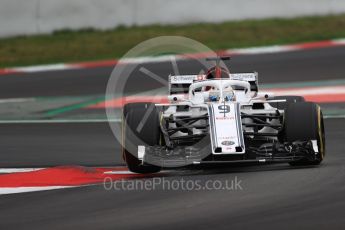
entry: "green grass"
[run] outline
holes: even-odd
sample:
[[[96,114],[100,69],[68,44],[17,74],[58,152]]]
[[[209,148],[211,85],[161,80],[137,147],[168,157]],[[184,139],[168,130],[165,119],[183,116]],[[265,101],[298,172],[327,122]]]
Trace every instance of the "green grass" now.
[[[167,35],[182,36],[188,37],[196,40],[215,50],[233,48],[279,44],[284,44],[298,42],[315,41],[327,39],[345,37],[345,15],[333,15],[335,16],[308,17],[289,19],[250,20],[213,24],[196,24],[181,26],[163,26],[157,25],[141,27],[130,27],[132,28],[120,27],[112,30],[102,31],[89,30],[73,31],[60,31],[56,32],[51,35],[43,35],[0,39],[0,67],[23,66],[37,64],[46,64],[50,63],[84,61],[106,59],[119,58],[129,50],[142,41],[159,36]]]

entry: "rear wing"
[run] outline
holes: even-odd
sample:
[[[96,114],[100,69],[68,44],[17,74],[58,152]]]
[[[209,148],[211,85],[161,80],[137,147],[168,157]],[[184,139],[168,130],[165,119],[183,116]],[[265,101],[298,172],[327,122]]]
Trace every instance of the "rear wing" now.
[[[258,92],[258,73],[256,72],[252,72],[254,73],[238,73],[230,74],[230,79],[232,80],[236,80],[245,81],[249,83],[250,83],[251,91],[254,92]]]
[[[189,86],[196,81],[204,79],[205,75],[185,75],[171,76],[170,74],[169,79],[169,93],[170,95],[177,94],[184,94],[188,93],[189,89]]]
[[[205,75],[179,75],[175,76],[170,74],[169,79],[169,93],[170,95],[177,94],[184,94],[188,93],[190,85],[197,81],[200,81],[205,80]],[[256,92],[258,92],[258,74],[259,73],[256,72],[252,73],[239,73],[229,74],[229,79],[234,80],[246,81],[246,82],[250,83],[251,89],[251,91]]]

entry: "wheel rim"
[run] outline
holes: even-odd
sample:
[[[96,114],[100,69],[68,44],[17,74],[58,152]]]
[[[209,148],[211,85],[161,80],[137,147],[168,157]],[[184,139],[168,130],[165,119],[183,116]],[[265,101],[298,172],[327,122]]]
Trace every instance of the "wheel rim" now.
[[[320,158],[321,162],[323,160],[325,153],[325,138],[324,129],[323,116],[319,105],[318,107],[318,140],[319,148]]]

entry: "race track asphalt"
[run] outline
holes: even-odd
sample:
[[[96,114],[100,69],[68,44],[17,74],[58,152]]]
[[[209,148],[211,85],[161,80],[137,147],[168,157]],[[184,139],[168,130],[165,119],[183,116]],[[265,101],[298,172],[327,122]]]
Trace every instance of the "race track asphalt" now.
[[[241,190],[205,190],[167,189],[160,186],[151,191],[139,190],[127,191],[123,189],[106,191],[103,185],[0,196],[0,229],[193,229],[345,229],[345,170],[344,119],[327,119],[325,123],[326,129],[327,157],[320,167],[291,167],[285,164],[273,165],[223,167],[184,169],[166,172],[164,179],[168,181],[185,180],[198,181],[203,185],[210,180],[223,182],[237,179],[241,181]],[[0,167],[43,167],[59,165],[110,166],[122,164],[119,154],[119,146],[106,123],[80,124],[71,123],[67,124],[0,124]],[[236,57],[232,62],[232,71],[237,72],[257,70],[260,74],[260,82],[271,83],[337,79],[344,79],[345,48],[336,47],[323,49],[273,54],[242,56]],[[96,68],[98,69],[49,72],[36,74],[0,76],[0,98],[22,97],[103,94],[112,68]],[[169,65],[152,64],[147,67],[164,77],[169,70]],[[133,91],[149,90],[156,86],[142,80],[140,85],[134,84],[136,76],[133,80]],[[184,73],[200,69],[196,64],[183,62],[179,71]],[[145,181],[154,180],[148,177]]]

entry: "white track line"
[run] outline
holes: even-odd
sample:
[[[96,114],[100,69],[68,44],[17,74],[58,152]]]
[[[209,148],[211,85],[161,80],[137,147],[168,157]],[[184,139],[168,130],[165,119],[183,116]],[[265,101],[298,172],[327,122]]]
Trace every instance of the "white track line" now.
[[[49,124],[68,123],[99,123],[114,122],[116,123],[121,122],[121,119],[114,119],[110,120],[104,119],[62,119],[43,119],[41,120],[0,120],[0,124],[44,124]]]
[[[74,67],[73,65],[63,64],[53,64],[49,65],[41,65],[24,67],[20,67],[10,68],[11,69],[18,72],[31,73],[49,71],[54,71],[72,69],[78,69],[78,67]]]
[[[0,99],[0,104],[9,103],[13,103],[28,102],[32,102],[36,100],[35,98],[10,98],[8,99]]]
[[[345,119],[345,115],[324,115],[324,119]]]
[[[108,175],[115,174],[119,174],[123,175],[124,173],[124,175],[129,174],[137,174],[139,173],[135,173],[127,170],[125,171],[107,171],[102,174],[110,174]]]
[[[46,168],[0,168],[0,174],[7,173],[14,173],[29,172],[41,170]]]
[[[337,44],[345,44],[345,38],[342,38],[338,39],[332,39],[331,41]]]
[[[42,191],[58,189],[73,188],[77,187],[75,186],[44,186],[40,187],[8,187],[0,188],[0,195],[11,194],[19,193],[32,192]],[[78,187],[80,187],[79,185]]]
[[[303,96],[314,95],[328,95],[330,96],[342,94],[345,92],[345,86],[335,86],[315,87],[309,87],[308,86],[301,88],[281,89],[266,89],[263,91],[268,92],[269,92],[286,95],[299,95]]]
[[[229,53],[234,53],[243,55],[262,54],[268,54],[284,52],[299,50],[296,48],[295,48],[288,46],[274,45],[272,46],[259,47],[255,47],[236,49],[230,49],[226,51]]]

